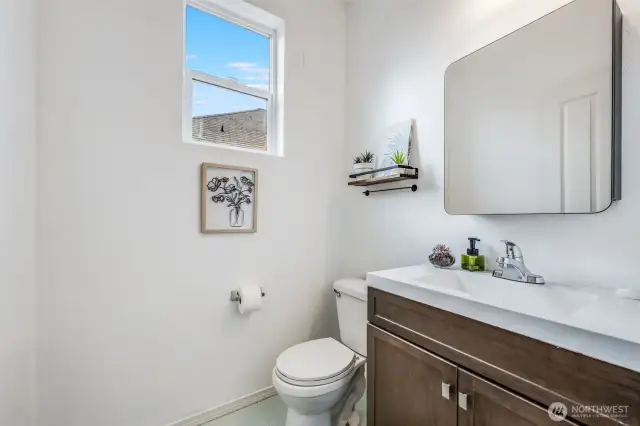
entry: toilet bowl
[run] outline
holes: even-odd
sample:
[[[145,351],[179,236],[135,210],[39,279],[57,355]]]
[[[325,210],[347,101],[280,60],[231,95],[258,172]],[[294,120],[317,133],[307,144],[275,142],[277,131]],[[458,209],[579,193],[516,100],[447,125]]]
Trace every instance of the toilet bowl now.
[[[364,371],[365,358],[333,339],[327,338],[307,342],[291,347],[280,355],[273,370],[272,378],[274,387],[288,408],[286,426],[339,426],[346,425],[353,412],[354,405],[363,395],[365,386]],[[348,426],[358,426],[352,422]]]
[[[365,280],[360,279],[342,279],[333,284],[338,314],[341,342],[331,338],[314,340],[296,345],[284,351],[278,358],[272,374],[273,386],[288,408],[286,426],[359,426],[358,414],[354,410],[355,404],[361,399],[366,387],[365,370],[366,354],[367,300]]]

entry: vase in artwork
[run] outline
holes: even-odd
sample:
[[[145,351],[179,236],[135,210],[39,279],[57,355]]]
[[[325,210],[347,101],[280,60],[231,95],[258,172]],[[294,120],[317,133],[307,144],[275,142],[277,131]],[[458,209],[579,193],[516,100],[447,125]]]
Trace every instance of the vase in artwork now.
[[[229,212],[229,221],[230,227],[235,228],[239,228],[244,226],[244,212],[241,208],[237,207],[233,207]]]

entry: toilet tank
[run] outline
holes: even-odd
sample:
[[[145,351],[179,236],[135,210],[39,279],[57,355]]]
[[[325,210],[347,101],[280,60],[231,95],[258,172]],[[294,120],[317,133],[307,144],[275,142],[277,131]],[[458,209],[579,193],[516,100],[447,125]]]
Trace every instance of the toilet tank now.
[[[365,279],[340,279],[334,283],[334,288],[336,299],[339,324],[340,336],[342,343],[361,355],[366,357],[367,353],[366,342],[367,344],[367,289]]]

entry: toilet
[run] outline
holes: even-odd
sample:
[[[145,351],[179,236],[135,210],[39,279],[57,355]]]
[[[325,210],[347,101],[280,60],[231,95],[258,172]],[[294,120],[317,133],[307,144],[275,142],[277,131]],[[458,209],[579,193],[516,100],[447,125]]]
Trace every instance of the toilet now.
[[[278,357],[272,374],[273,384],[280,397],[288,407],[286,422],[286,426],[359,426],[360,422],[358,413],[354,411],[354,406],[363,396],[366,386],[365,376],[367,307],[365,281],[360,279],[342,279],[333,284],[337,306],[341,342],[331,338],[313,340],[296,345],[286,350]]]

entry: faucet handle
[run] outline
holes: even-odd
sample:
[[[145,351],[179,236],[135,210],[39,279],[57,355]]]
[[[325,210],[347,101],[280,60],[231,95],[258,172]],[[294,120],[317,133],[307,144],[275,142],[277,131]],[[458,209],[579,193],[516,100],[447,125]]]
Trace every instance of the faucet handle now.
[[[506,256],[511,259],[521,259],[523,258],[523,254],[520,248],[514,243],[508,240],[501,240],[501,242],[505,244],[506,248]]]

